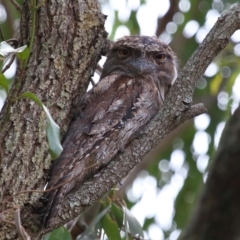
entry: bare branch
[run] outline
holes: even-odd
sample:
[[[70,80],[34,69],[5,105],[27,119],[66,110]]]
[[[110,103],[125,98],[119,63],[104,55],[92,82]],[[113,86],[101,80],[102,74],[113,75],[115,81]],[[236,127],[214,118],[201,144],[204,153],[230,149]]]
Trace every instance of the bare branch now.
[[[14,0],[10,0],[10,1],[17,10],[21,12],[22,9],[20,5]]]
[[[166,26],[171,20],[172,22],[172,19],[174,15],[178,10],[178,5],[179,1],[177,0],[170,0],[170,7],[166,14],[163,17],[159,18],[158,17],[157,26],[156,33],[154,34],[159,37],[163,32],[166,28]]]
[[[14,216],[16,228],[19,235],[23,240],[31,240],[30,236],[27,233],[21,223],[20,211],[19,207],[15,212]]]

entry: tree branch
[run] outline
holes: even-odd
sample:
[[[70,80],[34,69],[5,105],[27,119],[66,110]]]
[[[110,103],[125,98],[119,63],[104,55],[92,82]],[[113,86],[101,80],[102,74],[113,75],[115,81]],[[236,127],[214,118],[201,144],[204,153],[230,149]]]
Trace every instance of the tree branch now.
[[[17,10],[20,11],[22,10],[19,4],[14,0],[10,0],[10,1]]]
[[[174,15],[178,10],[178,5],[179,1],[177,0],[170,0],[170,7],[166,14],[161,18],[158,18],[157,23],[156,36],[158,36],[159,37],[163,32],[166,28],[166,25],[171,21],[172,21]]]
[[[231,9],[223,14],[216,23],[213,28],[199,47],[194,53],[186,65],[180,73],[179,77],[170,92],[162,109],[141,132],[139,136],[127,145],[123,153],[119,153],[110,163],[106,168],[102,169],[99,173],[89,180],[74,194],[70,194],[60,206],[56,206],[54,217],[50,220],[48,228],[56,227],[61,225],[77,215],[91,205],[112,188],[116,184],[129,173],[134,166],[154,147],[170,132],[172,131],[185,121],[206,111],[202,105],[193,106],[187,110],[188,105],[191,101],[196,83],[207,67],[217,54],[226,47],[232,34],[240,27],[240,5],[238,4]]]

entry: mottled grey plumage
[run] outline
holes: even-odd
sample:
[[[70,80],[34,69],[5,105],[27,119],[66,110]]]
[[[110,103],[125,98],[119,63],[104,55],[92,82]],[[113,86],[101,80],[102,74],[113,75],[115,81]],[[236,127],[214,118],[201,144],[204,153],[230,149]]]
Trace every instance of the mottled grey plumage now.
[[[130,36],[121,38],[112,45],[107,56],[99,83],[88,92],[83,99],[81,107],[81,113],[71,125],[65,137],[63,144],[63,151],[60,157],[54,162],[48,186],[49,189],[54,187],[73,178],[77,178],[75,180],[67,183],[55,190],[45,195],[48,200],[48,208],[51,218],[51,209],[55,207],[68,194],[76,189],[82,184],[84,179],[93,175],[98,172],[100,168],[107,164],[120,150],[122,151],[133,135],[139,131],[159,110],[162,105],[166,95],[177,76],[176,57],[170,47],[160,41],[156,37],[138,36]]]

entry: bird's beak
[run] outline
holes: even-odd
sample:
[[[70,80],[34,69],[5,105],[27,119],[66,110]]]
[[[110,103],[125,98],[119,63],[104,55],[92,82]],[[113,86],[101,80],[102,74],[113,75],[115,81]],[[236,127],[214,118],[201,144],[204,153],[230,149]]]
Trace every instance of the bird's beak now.
[[[130,60],[128,66],[128,70],[129,70],[137,75],[152,74],[155,69],[154,65],[150,62],[144,59],[138,58],[131,61]]]

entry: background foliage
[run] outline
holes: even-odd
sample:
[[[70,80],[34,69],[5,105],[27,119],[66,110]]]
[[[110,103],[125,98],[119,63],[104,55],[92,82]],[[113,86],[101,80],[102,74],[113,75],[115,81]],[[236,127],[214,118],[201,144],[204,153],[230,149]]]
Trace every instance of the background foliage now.
[[[177,238],[181,230],[185,227],[202,185],[207,176],[208,167],[214,155],[225,122],[233,112],[239,104],[240,92],[239,58],[240,54],[240,34],[238,30],[232,37],[228,46],[214,61],[207,69],[204,76],[198,82],[193,101],[195,103],[203,102],[208,109],[208,113],[187,122],[172,133],[150,154],[144,160],[128,177],[120,190],[115,194],[124,196],[127,206],[142,225],[146,239],[159,240],[166,239],[173,240]],[[179,58],[179,69],[183,66],[211,28],[222,12],[230,8],[234,2],[230,0],[207,0],[203,1],[185,0],[178,1],[174,0],[100,0],[103,13],[107,15],[106,28],[109,33],[109,38],[113,40],[125,35],[134,34],[156,35],[171,46]],[[0,24],[6,40],[13,37],[18,38],[18,26],[20,15],[8,0],[1,0],[0,5]],[[107,202],[112,204],[110,211],[114,217],[107,213],[101,223],[110,240],[119,238],[111,238],[112,234],[110,230],[116,228],[113,222],[110,229],[104,228],[104,224],[108,226],[113,219],[117,223],[116,215],[122,220],[121,212],[118,208],[119,204],[113,201],[111,196],[111,200],[107,199],[101,203],[100,214],[105,209],[109,210]],[[4,74],[11,78],[11,73],[15,70],[11,69]],[[0,98],[4,99],[4,90],[0,90]],[[23,1],[17,1],[21,5]],[[54,239],[49,237],[45,239]]]

